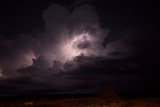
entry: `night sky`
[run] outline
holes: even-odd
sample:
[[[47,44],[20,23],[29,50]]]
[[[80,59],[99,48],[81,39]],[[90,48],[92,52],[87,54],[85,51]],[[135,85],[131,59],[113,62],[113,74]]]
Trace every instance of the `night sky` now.
[[[44,94],[52,93],[56,94],[63,93],[96,93],[106,88],[110,88],[119,93],[154,94],[160,94],[160,78],[159,80],[160,70],[160,48],[159,35],[160,37],[159,16],[158,18],[159,10],[158,3],[144,0],[135,0],[131,1],[127,0],[122,1],[118,0],[48,0],[1,0],[0,3],[0,96],[6,95],[29,94]]]

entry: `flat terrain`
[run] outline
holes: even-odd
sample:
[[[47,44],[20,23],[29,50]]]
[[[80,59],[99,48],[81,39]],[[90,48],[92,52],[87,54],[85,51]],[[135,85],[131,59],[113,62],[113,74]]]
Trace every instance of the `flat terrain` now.
[[[151,97],[145,98],[125,98],[105,97],[96,97],[92,96],[94,97],[83,97],[77,98],[72,97],[68,98],[49,98],[29,99],[17,99],[3,100],[3,98],[0,102],[0,107],[160,107],[160,98]]]

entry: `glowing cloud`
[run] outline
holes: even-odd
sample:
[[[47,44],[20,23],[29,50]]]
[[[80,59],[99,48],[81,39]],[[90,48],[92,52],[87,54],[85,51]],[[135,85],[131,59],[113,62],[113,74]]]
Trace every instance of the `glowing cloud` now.
[[[65,41],[62,41],[62,45],[60,47],[60,52],[61,50],[63,60],[71,60],[73,58],[82,54],[84,55],[88,55],[88,53],[91,47],[91,42],[92,44],[93,39],[87,32],[86,34],[82,34],[74,36],[72,38]]]
[[[0,79],[6,78],[5,77],[2,73],[2,69],[0,67]]]
[[[93,56],[98,56],[103,54],[104,53],[100,51],[103,51],[102,47],[102,43],[101,42],[98,38],[98,37],[90,33],[84,32],[80,34],[74,34],[68,38],[60,40],[60,42],[58,42],[56,46],[57,52],[57,54],[54,54],[56,58],[56,60],[63,61],[61,62],[66,62],[66,61],[74,59],[76,56],[80,56],[81,55],[86,56],[95,55]]]

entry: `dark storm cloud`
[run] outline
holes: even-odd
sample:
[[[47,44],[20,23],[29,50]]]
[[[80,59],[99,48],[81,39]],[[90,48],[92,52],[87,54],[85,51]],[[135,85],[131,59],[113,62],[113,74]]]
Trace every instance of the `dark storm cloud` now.
[[[106,60],[102,57],[97,58],[93,57],[87,57],[81,56],[73,61],[73,63],[68,62],[62,66],[65,66],[65,69],[57,68],[59,69],[53,68],[42,67],[43,63],[43,60],[34,61],[36,62],[31,66],[27,68],[19,69],[18,71],[21,75],[22,76],[13,79],[0,81],[0,83],[3,87],[1,90],[2,94],[9,92],[8,93],[10,94],[15,93],[19,94],[30,93],[37,93],[33,91],[39,90],[43,93],[47,92],[54,93],[84,93],[82,92],[87,93],[98,92],[105,87],[110,87],[119,89],[121,86],[127,84],[129,84],[127,80],[135,81],[136,84],[136,79],[140,77],[133,76],[129,71],[129,70],[133,68],[126,61],[120,60]],[[120,85],[115,85],[118,83],[115,81],[118,81],[122,84]],[[74,67],[76,63],[79,66],[71,68],[73,65]],[[124,88],[123,88],[123,90],[128,90]],[[70,66],[70,68],[66,67]],[[124,67],[125,69],[122,68]]]
[[[2,73],[4,73],[7,77],[13,75],[15,70],[32,65],[33,62],[32,59],[37,57],[38,56],[43,56],[46,61],[46,65],[48,65],[48,67],[52,67],[54,59],[58,60],[62,60],[62,58],[66,53],[60,50],[62,43],[66,41],[76,35],[78,35],[82,33],[89,33],[95,37],[97,37],[94,39],[97,39],[96,43],[91,47],[95,48],[92,50],[93,54],[102,51],[103,47],[101,44],[103,40],[107,35],[108,30],[105,30],[100,26],[99,17],[96,10],[93,6],[87,5],[83,5],[75,7],[72,12],[66,7],[63,6],[58,4],[51,4],[43,13],[43,18],[45,22],[45,26],[44,26],[46,31],[42,33],[42,32],[38,34],[21,34],[14,39],[12,40],[8,40],[6,39],[2,40],[1,45],[1,55],[0,53],[1,61],[1,65]],[[77,48],[82,49],[90,47],[91,43],[87,42],[78,44]],[[38,37],[36,38],[33,37]]]
[[[142,72],[143,68],[141,68],[141,65],[136,63],[140,63],[133,60],[123,59],[106,59],[103,57],[91,57],[79,56],[72,61],[67,62],[63,65],[65,69],[62,69],[60,65],[59,69],[54,67],[52,68],[45,67],[45,62],[46,61],[41,58],[34,61],[33,65],[27,68],[19,69],[18,72],[22,75],[18,77],[13,79],[0,81],[0,85],[4,87],[2,88],[1,89],[1,95],[5,95],[6,93],[13,94],[39,94],[39,90],[42,93],[47,93],[45,92],[52,93],[92,93],[101,91],[104,87],[109,87],[117,91],[118,92],[143,92],[146,87],[151,87],[149,86],[155,87],[151,82],[155,82],[159,79],[158,78],[153,80],[151,76],[146,72]],[[144,81],[148,81],[149,83],[142,85]],[[148,92],[152,91],[152,89],[148,89]],[[154,77],[156,76],[151,75]],[[77,65],[76,67],[74,66]]]
[[[61,44],[69,39],[74,36],[83,33],[90,33],[96,37],[97,37],[98,41],[98,42],[102,42],[104,37],[108,34],[100,27],[99,17],[94,7],[89,5],[84,5],[77,7],[76,6],[72,12],[69,11],[69,9],[61,5],[57,4],[51,4],[43,13],[43,18],[45,22],[45,32],[37,34],[19,34],[21,35],[15,37],[14,39],[10,40],[4,38],[1,43],[0,49],[1,51],[0,55],[1,59],[0,64],[3,73],[8,77],[13,75],[17,69],[23,68],[32,65],[33,62],[32,59],[37,57],[38,56],[43,56],[46,61],[46,65],[50,66],[50,68],[53,64],[53,62],[56,58],[56,60],[61,60],[61,57],[63,57],[64,52],[61,52],[60,48],[62,47]],[[97,48],[95,50],[102,48],[103,48],[100,43],[98,43],[93,47]],[[79,47],[82,47],[82,45],[79,45]],[[84,47],[84,43],[83,42],[83,47]],[[38,38],[33,38],[36,37]]]
[[[20,68],[26,67],[32,65],[32,58],[35,58],[36,54],[37,53],[38,53],[36,49],[38,49],[39,45],[38,41],[32,37],[27,34],[20,34],[19,37],[18,37],[13,40],[9,40],[4,38],[3,39],[0,44],[0,64],[3,74],[9,77],[15,76],[13,75],[17,73],[15,71]]]
[[[4,75],[6,75],[7,79],[0,81],[1,88],[0,93],[2,95],[16,93],[31,93],[48,92],[53,93],[64,92],[68,93],[73,92],[87,92],[96,92],[105,87],[111,87],[121,92],[127,91],[131,92],[135,90],[133,89],[142,90],[146,87],[151,86],[151,83],[141,86],[144,83],[138,81],[146,81],[151,82],[159,81],[157,78],[153,79],[158,73],[153,72],[153,76],[149,76],[153,66],[150,62],[157,64],[159,56],[158,46],[159,42],[156,38],[158,36],[152,37],[152,35],[156,35],[155,29],[151,28],[141,28],[133,29],[133,28],[125,30],[119,34],[121,38],[115,39],[107,43],[105,47],[101,44],[104,42],[104,38],[107,38],[109,30],[102,28],[100,23],[98,14],[96,10],[93,6],[87,5],[81,5],[85,2],[80,0],[81,1],[76,1],[73,5],[73,9],[72,11],[66,7],[58,4],[53,4],[48,7],[43,13],[43,17],[45,24],[45,32],[37,34],[29,35],[31,34],[22,34],[12,40],[9,40],[1,36],[0,47],[0,66]],[[63,42],[64,42],[76,35],[87,32],[97,39],[96,45],[93,46],[95,50],[100,53],[104,52],[104,55],[93,55],[97,52],[91,51],[94,53],[89,56],[86,56],[82,54],[79,56],[72,59],[74,60],[64,61],[65,62],[60,61],[65,52],[62,53],[59,49]],[[81,41],[76,46],[80,49],[85,49],[93,45],[88,41]],[[13,78],[8,78],[14,76],[14,74],[18,74]],[[148,66],[145,69],[144,66]]]
[[[43,18],[45,22],[45,25],[46,33],[40,37],[40,41],[42,45],[41,50],[43,57],[44,55],[49,62],[51,66],[52,65],[52,61],[56,59],[61,61],[64,62],[64,59],[67,60],[66,57],[70,56],[73,53],[69,53],[70,55],[65,55],[63,54],[68,54],[61,49],[68,44],[68,41],[74,39],[72,38],[83,34],[88,34],[94,37],[94,45],[92,46],[92,50],[91,50],[93,54],[98,53],[98,52],[101,53],[100,51],[102,51],[103,47],[101,44],[102,44],[103,40],[107,35],[109,31],[109,30],[101,28],[101,25],[99,21],[99,17],[96,10],[93,6],[87,5],[82,5],[73,9],[73,11],[69,12],[71,11],[67,8],[61,5],[57,4],[51,4],[43,13]]]

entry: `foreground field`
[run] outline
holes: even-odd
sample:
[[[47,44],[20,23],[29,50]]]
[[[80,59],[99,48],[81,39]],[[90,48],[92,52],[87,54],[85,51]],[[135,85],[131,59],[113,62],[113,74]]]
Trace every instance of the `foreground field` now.
[[[108,89],[105,89],[98,94],[93,95],[85,94],[86,95],[79,94],[81,95],[75,94],[71,95],[69,94],[60,96],[62,95],[55,96],[57,95],[53,95],[52,96],[52,97],[46,96],[48,97],[41,96],[43,97],[38,96],[37,98],[32,95],[29,97],[24,99],[22,96],[18,97],[18,99],[15,99],[15,97],[11,99],[9,99],[3,100],[5,99],[0,100],[0,107],[160,107],[160,98],[156,98],[150,97],[151,98],[129,97],[119,97],[117,93],[111,89],[110,88],[106,88]],[[54,96],[54,99],[53,97]]]
[[[0,102],[0,107],[160,107],[160,99],[158,98],[136,98],[132,99],[122,98],[110,98],[112,99],[106,98],[96,97],[92,97],[90,98],[74,98],[56,99],[41,99],[23,100],[18,100],[6,101]]]

